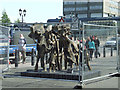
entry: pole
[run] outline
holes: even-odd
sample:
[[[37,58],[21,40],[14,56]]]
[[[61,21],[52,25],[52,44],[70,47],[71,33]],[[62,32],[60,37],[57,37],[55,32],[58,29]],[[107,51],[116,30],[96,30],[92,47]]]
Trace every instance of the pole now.
[[[118,53],[119,56],[118,57],[118,66],[117,66],[119,74],[120,74],[120,45],[118,51],[119,55]]]
[[[78,30],[79,30],[79,82],[78,82],[78,85],[75,86],[74,89],[82,89],[83,88],[83,67],[82,67],[83,66],[81,60],[80,60],[81,58],[80,57],[81,57],[81,51],[80,51],[80,40],[81,38],[80,38],[80,34],[81,34],[81,21],[78,19]],[[82,59],[83,59],[83,54],[82,54]],[[84,36],[84,35],[83,35]],[[84,46],[83,47],[84,47]],[[83,48],[82,48],[83,49]],[[83,52],[82,53],[83,53]],[[82,61],[83,61],[83,60]]]
[[[22,29],[23,27],[23,14],[22,16]]]
[[[113,56],[113,49],[111,45],[111,56]]]
[[[18,57],[19,53],[17,49],[15,51],[15,67],[18,67]]]
[[[31,64],[33,67],[34,63],[34,48],[32,48],[32,52],[31,59]]]
[[[80,73],[81,75],[80,71],[81,67],[80,69],[81,64],[80,60],[81,62],[80,57],[81,57],[80,46],[80,23],[78,21],[79,29],[79,85],[80,83],[80,77],[81,79],[80,75],[81,77]]]
[[[118,27],[116,27],[116,43],[117,47],[116,45],[117,49],[117,55],[118,56],[117,59],[117,69],[120,74],[120,54],[118,54],[119,53],[118,48]]]
[[[84,77],[84,44],[85,46],[84,41],[84,23],[82,23],[82,31],[83,29],[82,34],[82,71],[81,74],[82,72],[81,78],[81,82],[82,80],[81,84],[83,87],[84,81],[83,83]]]
[[[9,49],[10,41],[9,43],[10,38],[9,34],[10,35],[9,33],[10,29],[9,27],[8,34],[8,44],[7,57],[7,61],[8,59],[7,63],[7,67],[9,71],[9,62],[10,64],[9,57]]]
[[[80,44],[80,39],[81,29],[81,21],[78,20],[78,24],[79,34],[79,80],[78,85],[75,86],[74,89],[82,89],[83,87],[83,80],[84,72],[83,74],[84,64],[83,62],[84,58],[84,24],[82,24],[83,25],[82,28],[83,29],[82,38],[83,42],[82,45],[83,43],[82,48],[82,61],[80,57],[81,57]]]
[[[105,49],[105,45],[103,48],[103,57],[106,57]]]

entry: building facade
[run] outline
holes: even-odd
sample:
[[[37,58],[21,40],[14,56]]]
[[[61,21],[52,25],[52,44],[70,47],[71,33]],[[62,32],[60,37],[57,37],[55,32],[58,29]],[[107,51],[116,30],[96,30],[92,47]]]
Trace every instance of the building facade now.
[[[63,0],[63,15],[69,18],[70,17],[73,15],[77,15],[78,18],[85,18],[100,17],[116,17],[120,16],[120,9],[119,5],[120,1],[119,3],[120,0]]]

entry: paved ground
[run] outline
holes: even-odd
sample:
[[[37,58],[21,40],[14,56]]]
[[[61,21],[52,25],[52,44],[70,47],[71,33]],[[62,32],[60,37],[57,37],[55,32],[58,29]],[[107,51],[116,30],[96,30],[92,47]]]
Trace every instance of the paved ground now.
[[[26,71],[26,70],[30,69],[34,69],[34,66],[31,66],[30,59],[31,61],[30,57],[27,57],[26,64],[19,64],[17,68],[16,69],[14,64],[11,64],[9,65],[10,67],[9,71],[7,72],[2,73],[5,78],[0,78],[1,82],[0,83],[3,89],[4,88],[72,88],[78,84],[78,81],[70,80],[51,79],[45,78],[41,78],[27,77],[23,77],[19,76],[19,73],[20,72]],[[116,72],[116,64],[117,66],[116,60],[116,56],[110,57],[111,56],[106,56],[108,57],[104,58],[101,56],[100,58],[96,59],[94,57],[93,61],[90,61],[90,64],[92,68],[92,70],[100,70],[102,71],[101,75],[105,75],[111,73]],[[118,88],[120,83],[120,78],[116,77],[108,77],[110,78],[99,79],[99,81],[93,80],[95,81],[89,81],[85,82],[84,88]],[[1,65],[0,66],[2,66],[2,69],[4,69],[8,66],[5,65]],[[18,76],[11,76],[13,75],[18,75]]]
[[[72,81],[58,80],[54,79],[38,78],[26,78],[22,77],[21,79],[21,77],[17,78],[19,77],[15,77],[13,78],[4,78],[2,81],[2,88],[74,88],[78,83],[78,81]],[[111,78],[97,82],[92,82],[91,84],[91,82],[84,85],[84,88],[118,88],[118,78],[116,77],[112,78]],[[119,79],[120,81],[120,78]]]

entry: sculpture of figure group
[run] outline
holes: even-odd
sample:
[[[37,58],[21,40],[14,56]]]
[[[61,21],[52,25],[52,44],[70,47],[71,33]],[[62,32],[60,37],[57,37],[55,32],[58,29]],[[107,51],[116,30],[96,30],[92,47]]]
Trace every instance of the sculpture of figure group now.
[[[73,69],[73,62],[76,66],[76,68],[79,64],[79,42],[75,42],[69,38],[69,35],[71,35],[70,28],[70,24],[62,24],[51,26],[53,25],[48,25],[48,26],[46,29],[43,24],[35,24],[37,25],[33,25],[30,29],[31,31],[29,35],[28,36],[34,40],[37,45],[37,59],[35,67],[35,71],[38,71],[38,65],[39,59],[41,63],[41,67],[43,68],[43,71],[47,71],[46,68],[46,64],[49,64],[49,72],[58,70],[60,71],[64,69],[65,70],[69,69],[68,68],[69,65],[71,69],[72,67]],[[46,59],[45,57],[46,55]]]

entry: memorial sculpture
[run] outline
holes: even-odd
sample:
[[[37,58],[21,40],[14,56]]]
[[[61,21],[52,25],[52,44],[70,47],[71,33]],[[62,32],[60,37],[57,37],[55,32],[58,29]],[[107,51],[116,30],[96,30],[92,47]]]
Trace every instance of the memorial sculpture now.
[[[44,28],[44,25],[40,24],[35,24],[37,25],[33,25],[30,29],[31,31],[29,35],[28,36],[34,40],[37,45],[37,59],[35,67],[35,71],[38,71],[38,63],[40,58],[41,67],[43,68],[43,71],[46,71],[46,64],[49,64],[49,72],[59,70],[59,71],[63,70],[63,66],[66,71],[68,68],[69,65],[71,69],[72,67],[73,69],[73,62],[77,67],[79,64],[79,42],[77,43],[70,39],[69,36],[70,34],[71,36],[70,28],[70,24],[62,24],[51,26],[53,25],[48,25],[48,27],[46,28]],[[45,58],[43,57],[47,56],[47,58]],[[64,67],[63,65],[64,63]],[[88,61],[88,58],[87,59]]]
[[[38,63],[40,58],[41,60],[41,67],[42,67],[44,71],[46,71],[44,59],[45,54],[49,51],[48,48],[45,37],[44,32],[45,34],[45,30],[43,25],[35,25],[29,29],[31,29],[31,34],[30,32],[29,36],[31,39],[32,37],[35,42],[36,44],[37,42],[37,52],[38,50],[37,55],[37,61],[35,67],[35,71],[38,71]]]

